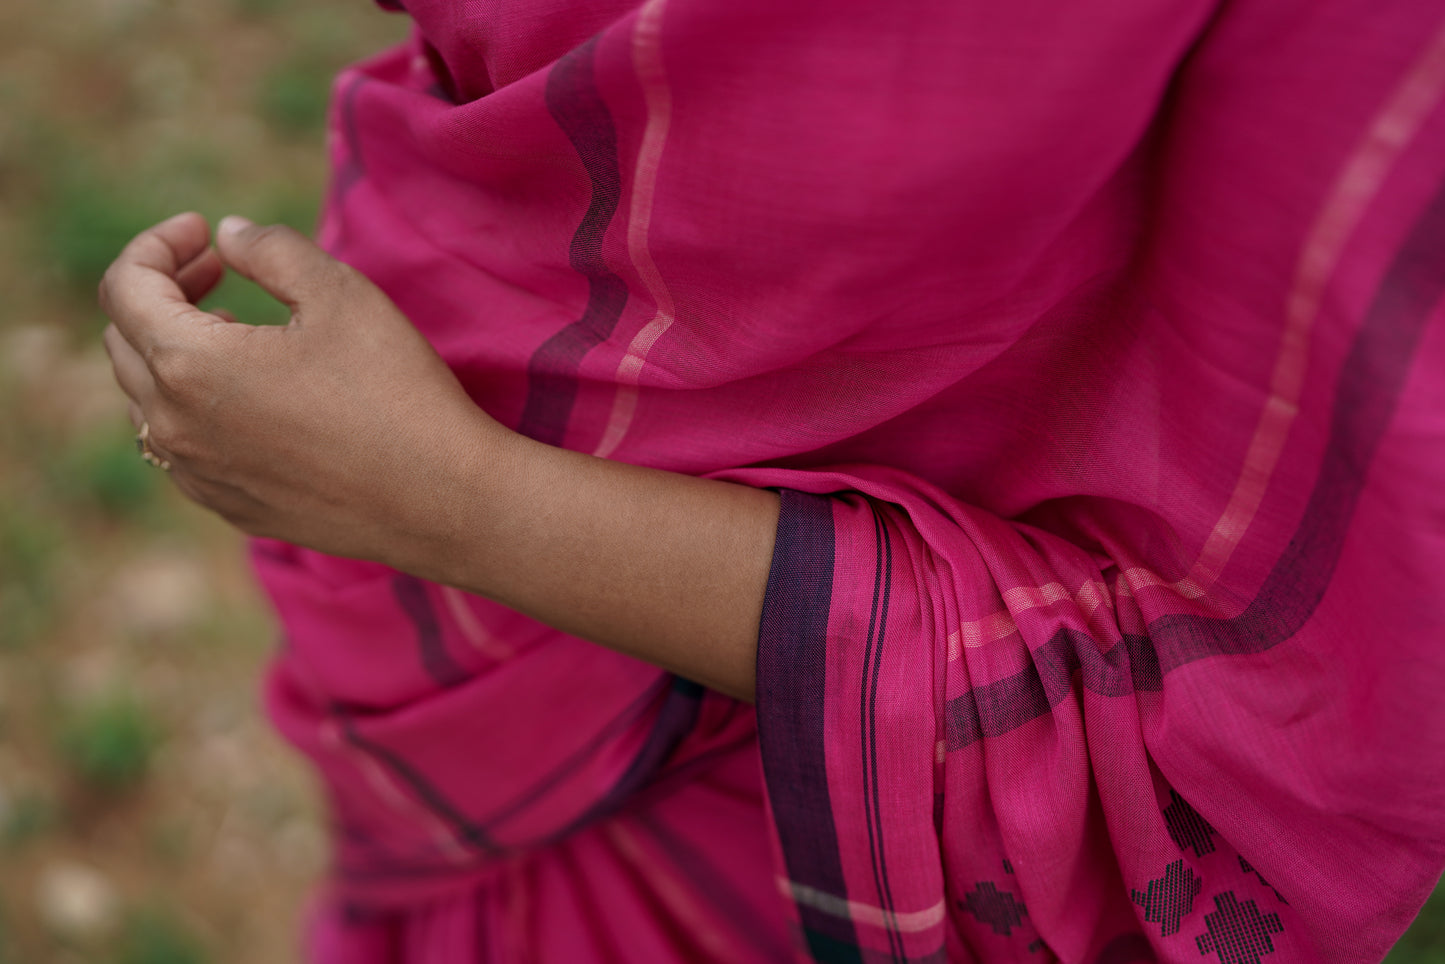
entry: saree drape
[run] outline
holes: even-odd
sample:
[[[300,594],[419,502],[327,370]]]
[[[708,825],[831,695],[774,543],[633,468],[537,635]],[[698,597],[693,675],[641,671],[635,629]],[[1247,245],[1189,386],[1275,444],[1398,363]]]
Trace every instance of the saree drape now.
[[[333,183],[319,232],[323,245],[383,287],[451,365],[479,407],[537,440],[642,465],[780,490],[783,505],[759,638],[757,711],[479,599],[372,565],[258,540],[253,557],[286,631],[267,686],[273,719],[322,773],[335,826],[335,867],[315,913],[310,952],[317,962],[1048,961],[1376,961],[1403,930],[1445,866],[1445,19],[1437,4],[1366,0],[834,3],[727,0],[624,2],[405,0],[415,37],[338,78],[332,118]]]

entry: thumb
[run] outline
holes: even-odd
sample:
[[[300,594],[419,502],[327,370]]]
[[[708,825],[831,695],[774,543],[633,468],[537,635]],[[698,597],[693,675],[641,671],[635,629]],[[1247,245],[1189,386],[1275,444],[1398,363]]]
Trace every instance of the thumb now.
[[[215,244],[222,260],[227,266],[254,282],[279,301],[295,310],[302,301],[312,300],[325,290],[335,288],[344,270],[341,264],[324,252],[312,241],[286,225],[257,225],[242,217],[233,215],[222,219],[218,226]]]

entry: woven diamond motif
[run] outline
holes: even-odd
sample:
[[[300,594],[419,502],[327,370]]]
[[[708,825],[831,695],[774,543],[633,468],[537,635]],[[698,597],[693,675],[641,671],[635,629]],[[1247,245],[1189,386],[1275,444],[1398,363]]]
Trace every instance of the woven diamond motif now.
[[[1132,901],[1144,909],[1144,921],[1161,924],[1161,936],[1169,936],[1178,932],[1181,919],[1190,913],[1195,899],[1202,888],[1203,881],[1181,859],[1167,865],[1163,877],[1149,880],[1146,891],[1132,890]]]
[[[994,883],[985,881],[977,884],[975,889],[959,902],[961,906],[981,922],[990,926],[996,934],[1007,936],[1028,914],[1023,903],[1017,900],[1012,893],[998,890]]]
[[[1239,901],[1231,890],[1214,897],[1215,911],[1204,916],[1207,933],[1195,937],[1201,955],[1217,954],[1221,964],[1259,964],[1261,957],[1276,951],[1270,934],[1283,933],[1283,927],[1277,914],[1261,914],[1254,900]]]

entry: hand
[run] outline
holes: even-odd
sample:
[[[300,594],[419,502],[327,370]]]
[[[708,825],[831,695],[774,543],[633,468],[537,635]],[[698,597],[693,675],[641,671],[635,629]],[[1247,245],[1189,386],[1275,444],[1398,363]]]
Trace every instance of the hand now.
[[[411,574],[479,593],[561,629],[749,700],[753,691],[757,632],[778,516],[778,496],[768,491],[633,466],[547,446],[507,430],[478,410],[439,357],[379,289],[290,229],[223,220],[213,251],[203,218],[183,213],[138,236],[109,269],[99,291],[102,308],[113,320],[104,337],[135,426],[148,424],[151,448],[172,465],[171,476],[185,494],[250,534],[270,536],[336,555],[375,560]],[[285,328],[255,327],[195,307],[228,267],[254,280],[293,310]]]
[[[442,360],[388,298],[368,280],[287,227],[257,226],[236,217],[222,221],[215,248],[208,247],[208,225],[200,215],[189,213],[171,218],[134,238],[108,270],[98,291],[101,307],[112,320],[104,335],[117,380],[129,398],[132,423],[149,425],[149,445],[171,464],[171,477],[184,494],[249,534],[279,538],[333,554],[377,560],[421,574],[447,532],[446,510],[474,467],[477,446],[510,434],[478,410]],[[194,306],[220,279],[228,265],[292,308],[286,327],[255,327]]]

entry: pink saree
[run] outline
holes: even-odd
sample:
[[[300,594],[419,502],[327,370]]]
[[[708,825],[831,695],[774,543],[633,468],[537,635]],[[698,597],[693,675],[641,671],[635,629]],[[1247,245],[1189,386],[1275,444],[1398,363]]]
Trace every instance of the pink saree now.
[[[759,638],[757,711],[468,595],[381,568],[263,540],[253,556],[286,630],[267,688],[275,723],[320,769],[334,818],[335,866],[315,912],[309,952],[317,962],[1072,961],[1377,961],[1405,928],[1445,865],[1445,16],[1435,4],[1349,0],[899,4],[682,0],[503,3],[406,0],[416,38],[340,76],[333,115],[334,182],[320,232],[324,246],[380,283],[444,356],[480,407],[530,437],[609,458],[780,490],[783,508]]]

